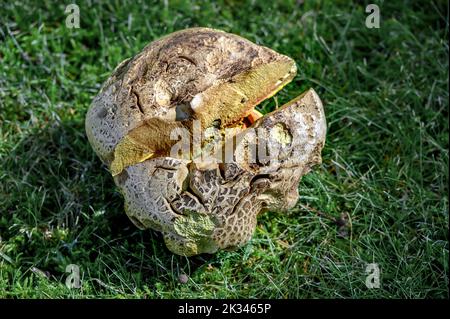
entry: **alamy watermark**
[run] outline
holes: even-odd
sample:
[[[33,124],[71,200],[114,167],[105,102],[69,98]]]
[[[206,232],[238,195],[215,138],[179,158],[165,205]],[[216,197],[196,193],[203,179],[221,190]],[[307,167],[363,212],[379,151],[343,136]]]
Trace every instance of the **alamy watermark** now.
[[[366,8],[365,12],[370,14],[366,17],[365,24],[367,28],[380,28],[380,10],[378,5],[374,4],[368,4]]]
[[[80,28],[80,10],[78,5],[76,4],[70,4],[66,6],[65,13],[68,14],[65,21],[66,27],[70,29],[76,28]]]
[[[366,277],[365,284],[367,288],[372,289],[376,288],[380,288],[380,269],[378,264],[376,263],[369,263],[371,264],[367,264],[365,271],[367,275]]]
[[[66,266],[65,272],[69,274],[66,278],[66,279],[65,283],[67,288],[71,289],[76,288],[81,288],[80,269],[78,265],[74,264],[70,264]]]
[[[196,163],[241,163],[271,165],[276,165],[285,158],[294,158],[300,161],[307,161],[307,157],[314,147],[320,134],[315,126],[313,130],[306,130],[306,125],[302,128],[293,128],[283,123],[277,123],[268,127],[258,127],[238,128],[234,127],[219,129],[211,126],[202,131],[200,120],[193,120],[192,133],[189,129],[180,127],[172,130],[169,137],[174,143],[170,150],[170,157],[187,160],[191,159]],[[300,123],[306,123],[305,119],[301,119]]]

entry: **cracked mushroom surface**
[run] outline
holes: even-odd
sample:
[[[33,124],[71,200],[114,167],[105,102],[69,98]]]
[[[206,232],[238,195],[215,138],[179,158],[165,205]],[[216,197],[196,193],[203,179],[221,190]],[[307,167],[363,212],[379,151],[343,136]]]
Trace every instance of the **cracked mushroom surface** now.
[[[173,253],[188,256],[238,247],[249,241],[255,229],[257,215],[267,210],[284,211],[293,207],[299,198],[298,185],[301,177],[321,161],[321,151],[325,143],[326,123],[322,103],[314,90],[310,89],[273,112],[264,116],[254,109],[262,101],[272,96],[293,79],[297,70],[295,62],[291,58],[232,34],[208,28],[192,28],[170,34],[149,44],[135,56],[122,62],[113,72],[91,104],[86,117],[86,133],[92,148],[109,169],[125,201],[125,211],[133,223],[141,229],[151,228],[162,233],[167,246]],[[180,131],[189,142],[180,157],[172,151],[180,144]]]

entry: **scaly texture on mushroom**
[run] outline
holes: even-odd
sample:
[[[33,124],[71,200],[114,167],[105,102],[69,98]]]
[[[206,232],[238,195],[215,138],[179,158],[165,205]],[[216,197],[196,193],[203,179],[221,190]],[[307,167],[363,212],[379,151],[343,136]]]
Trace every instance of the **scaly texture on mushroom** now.
[[[270,49],[255,44],[236,35],[206,28],[192,28],[173,33],[149,44],[136,56],[121,63],[115,70],[94,99],[86,117],[86,131],[90,144],[103,162],[109,167],[115,182],[125,199],[125,211],[136,226],[142,229],[151,228],[163,233],[167,247],[174,253],[188,256],[241,246],[250,239],[255,229],[257,214],[269,210],[287,210],[293,207],[298,199],[298,185],[300,178],[316,164],[321,162],[321,151],[325,141],[326,125],[322,102],[312,88],[273,112],[264,116],[255,110],[255,105],[272,96],[293,79],[297,70],[293,60]],[[199,149],[189,146],[187,155],[176,157],[172,152],[178,142],[173,133],[179,130],[186,132],[191,145],[196,137],[196,123],[204,130],[213,129],[218,137],[201,140]]]

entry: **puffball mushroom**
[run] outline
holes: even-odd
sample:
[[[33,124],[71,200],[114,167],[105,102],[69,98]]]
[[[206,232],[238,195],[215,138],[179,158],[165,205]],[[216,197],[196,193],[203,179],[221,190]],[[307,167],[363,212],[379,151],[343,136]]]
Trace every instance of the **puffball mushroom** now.
[[[192,28],[170,34],[149,44],[137,55],[120,63],[95,97],[87,113],[85,125],[88,139],[95,152],[108,167],[125,201],[125,212],[139,229],[153,229],[162,233],[167,246],[173,253],[188,256],[204,253],[213,253],[220,249],[231,249],[243,245],[250,240],[255,229],[257,215],[268,210],[284,211],[293,207],[299,198],[298,185],[301,177],[320,161],[326,134],[326,123],[322,103],[315,91],[310,89],[273,112],[264,116],[255,109],[258,104],[272,96],[293,79],[297,70],[295,62],[291,58],[232,34],[208,28]],[[184,138],[184,148],[180,146],[180,136]],[[180,156],[173,149],[184,150]]]

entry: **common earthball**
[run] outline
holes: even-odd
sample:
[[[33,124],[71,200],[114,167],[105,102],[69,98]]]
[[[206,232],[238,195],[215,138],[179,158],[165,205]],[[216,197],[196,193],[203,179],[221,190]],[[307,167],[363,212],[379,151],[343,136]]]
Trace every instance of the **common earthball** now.
[[[324,110],[320,99],[314,90],[310,89],[274,111],[264,116],[255,109],[258,104],[272,96],[293,79],[297,71],[295,60],[236,35],[208,28],[192,28],[170,34],[147,45],[140,53],[118,65],[94,99],[87,113],[85,124],[88,139],[95,152],[108,167],[125,201],[125,212],[139,229],[153,229],[162,233],[167,246],[173,253],[189,256],[242,246],[250,240],[255,230],[258,214],[267,211],[287,211],[295,205],[299,197],[298,186],[301,177],[321,161],[321,151],[325,143],[326,125]]]

